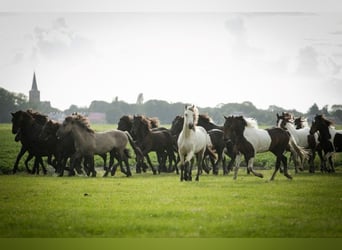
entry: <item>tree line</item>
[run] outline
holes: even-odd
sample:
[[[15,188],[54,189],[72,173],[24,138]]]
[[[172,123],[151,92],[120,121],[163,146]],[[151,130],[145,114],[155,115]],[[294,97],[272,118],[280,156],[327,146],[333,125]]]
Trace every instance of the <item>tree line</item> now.
[[[180,102],[175,103],[171,103],[161,100],[149,100],[145,102],[140,101],[132,104],[123,101],[119,101],[117,97],[111,102],[100,101],[96,100],[92,101],[89,107],[79,107],[75,105],[71,105],[68,109],[62,111],[52,107],[46,103],[30,103],[25,95],[20,93],[19,94],[10,92],[0,87],[0,123],[6,123],[11,122],[11,117],[10,113],[19,110],[23,110],[32,109],[46,114],[53,113],[63,113],[66,115],[76,112],[87,114],[94,112],[105,113],[107,122],[113,124],[117,124],[121,116],[129,114],[143,114],[152,117],[158,117],[162,124],[170,124],[177,115],[182,115],[185,104]],[[332,105],[329,110],[327,105],[321,108],[315,103],[310,107],[307,113],[302,113],[296,110],[287,110],[281,107],[275,105],[271,105],[266,109],[259,109],[254,106],[252,102],[246,101],[241,103],[228,103],[219,105],[215,107],[199,107],[200,113],[209,115],[216,124],[223,124],[224,120],[224,116],[233,115],[242,115],[255,118],[259,124],[270,125],[275,125],[276,114],[284,111],[293,113],[296,116],[302,116],[310,118],[317,114],[324,114],[338,124],[342,124],[342,104]]]

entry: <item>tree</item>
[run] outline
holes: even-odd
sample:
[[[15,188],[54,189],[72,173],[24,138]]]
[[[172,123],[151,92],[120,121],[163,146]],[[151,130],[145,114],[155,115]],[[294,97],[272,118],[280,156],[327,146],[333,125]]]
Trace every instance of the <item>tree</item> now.
[[[144,100],[143,93],[140,93],[137,98],[136,104],[139,105],[143,104]]]
[[[317,104],[315,102],[309,109],[307,113],[308,113],[309,117],[310,115],[313,116],[319,113],[319,108]]]

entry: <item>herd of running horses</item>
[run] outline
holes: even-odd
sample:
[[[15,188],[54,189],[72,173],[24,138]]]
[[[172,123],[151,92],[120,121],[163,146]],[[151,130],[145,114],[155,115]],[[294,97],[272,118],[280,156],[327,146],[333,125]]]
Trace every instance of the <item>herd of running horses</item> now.
[[[314,159],[317,152],[320,159],[320,171],[325,172],[335,172],[333,153],[342,151],[342,131],[334,129],[333,122],[321,115],[316,115],[310,127],[303,117],[294,118],[292,114],[285,112],[277,116],[276,126],[264,129],[259,128],[256,120],[240,116],[225,116],[225,124],[220,126],[214,123],[208,115],[199,114],[197,107],[193,105],[186,105],[183,114],[175,117],[170,129],[159,126],[158,118],[150,118],[143,115],[125,115],[120,118],[117,129],[101,132],[94,131],[86,117],[76,113],[66,117],[62,123],[48,119],[46,115],[28,110],[12,113],[12,132],[15,136],[15,141],[21,142],[21,148],[17,156],[13,169],[13,173],[17,173],[20,160],[24,154],[29,152],[25,162],[26,169],[29,173],[38,174],[41,166],[44,174],[48,173],[44,165],[43,157],[47,157],[48,164],[53,166],[57,175],[62,176],[66,170],[70,176],[84,173],[95,178],[96,174],[94,159],[94,155],[102,156],[104,163],[104,177],[109,174],[114,175],[118,166],[127,177],[132,175],[128,159],[133,157],[128,148],[129,143],[134,153],[136,174],[151,168],[153,175],[162,172],[175,172],[179,175],[178,165],[180,167],[180,181],[192,181],[191,171],[196,162],[197,168],[196,180],[198,180],[203,171],[217,175],[221,165],[224,176],[234,169],[234,179],[236,179],[241,161],[245,159],[247,170],[257,176],[262,178],[263,174],[254,170],[253,163],[257,153],[270,151],[276,156],[274,171],[271,178],[272,181],[279,169],[288,179],[292,178],[288,171],[288,160],[284,153],[290,151],[296,172],[304,169],[304,165],[308,165],[310,173],[315,171]],[[156,167],[152,162],[149,156],[149,152],[155,152],[157,161]],[[29,161],[34,158],[33,169],[29,169]],[[107,166],[107,158],[109,154],[109,163]],[[227,158],[231,159],[227,165]]]

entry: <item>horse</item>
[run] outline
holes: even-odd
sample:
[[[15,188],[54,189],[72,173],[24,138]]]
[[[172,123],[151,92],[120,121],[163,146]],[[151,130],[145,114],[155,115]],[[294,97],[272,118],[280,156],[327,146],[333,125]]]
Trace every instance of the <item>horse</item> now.
[[[323,162],[323,169],[329,172],[335,172],[334,163],[332,157],[335,152],[342,152],[342,130],[336,130],[334,126],[333,127],[333,122],[329,120],[322,115],[316,115],[314,119],[310,130],[310,134],[315,134],[318,130],[319,134],[319,139],[320,145],[324,153]],[[326,164],[327,159],[331,168],[327,170]]]
[[[210,137],[212,143],[212,147],[216,152],[218,156],[217,161],[215,157],[210,157],[211,155],[207,150],[204,156],[209,155],[209,159],[213,167],[213,174],[216,175],[218,174],[218,166],[219,162],[222,162],[223,173],[224,175],[228,174],[235,159],[235,155],[230,141],[225,141],[224,139],[223,126],[216,125],[207,114],[199,114],[198,119],[198,123],[197,125],[202,127],[206,130]],[[183,127],[184,117],[177,115],[172,122],[170,131],[177,139]],[[225,160],[225,154],[229,156],[232,159],[226,167]],[[203,165],[204,170],[209,174],[210,168]]]
[[[59,176],[63,176],[65,170],[71,170],[65,167],[69,158],[71,159],[75,152],[74,141],[72,136],[70,133],[62,138],[58,138],[56,134],[58,130],[62,125],[62,124],[56,121],[50,120],[45,123],[39,136],[40,139],[44,141],[53,140],[56,144],[54,165],[56,166],[56,172]],[[81,167],[78,164],[76,167],[77,172],[80,174],[82,173]]]
[[[130,133],[134,140],[136,139],[136,135],[134,134],[132,130],[133,120],[133,116],[131,115],[123,115],[119,120],[117,129],[123,131],[127,131]],[[152,129],[157,128],[159,127],[160,123],[159,119],[155,117],[145,117],[150,121],[151,127]]]
[[[300,117],[294,118],[294,124],[296,129],[303,129],[301,128],[309,127],[309,125],[307,119],[302,117],[303,116],[298,116]]]
[[[61,126],[57,131],[57,137],[61,138],[70,132],[74,139],[74,143],[76,152],[73,156],[74,160],[70,168],[71,172],[75,167],[75,162],[81,160],[83,156],[90,166],[86,169],[88,177],[92,172],[92,177],[96,177],[96,172],[94,166],[94,154],[104,154],[108,152],[119,158],[119,162],[121,170],[127,177],[131,176],[130,170],[127,157],[125,150],[128,142],[132,142],[128,133],[118,130],[111,130],[103,132],[95,132],[90,126],[88,119],[81,115],[77,114],[66,117]],[[108,167],[104,176],[106,177],[110,170]],[[123,160],[126,166],[126,171],[123,167],[122,162]],[[112,173],[112,175],[116,172]]]
[[[28,172],[33,174],[35,173],[39,174],[39,165],[41,165],[45,175],[47,172],[42,160],[43,155],[48,157],[48,163],[53,166],[51,159],[55,148],[54,142],[50,140],[42,141],[39,137],[43,126],[48,120],[47,116],[30,110],[24,111],[20,110],[14,113],[11,113],[12,117],[12,134],[16,134],[16,141],[21,140],[22,146],[18,154],[12,172],[16,173],[18,169],[18,165],[21,158],[27,150],[30,153],[25,162],[25,165]],[[31,172],[28,166],[28,162],[31,158],[35,157],[34,166]]]
[[[254,171],[253,167],[254,159],[257,153],[271,151],[276,157],[276,162],[275,169],[270,180],[273,180],[282,162],[284,169],[284,174],[288,179],[292,179],[292,176],[288,173],[287,164],[287,159],[284,154],[288,146],[289,146],[298,154],[303,158],[305,157],[306,153],[302,148],[300,148],[288,133],[288,132],[280,128],[259,129],[256,120],[242,117],[244,116],[230,116],[228,117],[224,116],[225,119],[224,128],[225,139],[231,139],[236,149],[239,154],[237,155],[233,178],[237,180],[237,175],[240,163],[241,154],[243,154],[247,163],[248,169],[257,177],[263,178],[263,174]]]
[[[152,129],[151,120],[143,115],[138,115],[133,117],[132,131],[136,136],[136,142],[138,146],[141,150],[143,155],[146,157],[147,161],[151,168],[154,174],[156,174],[156,171],[149,157],[148,153],[152,151],[156,152],[159,165],[158,170],[159,174],[163,170],[169,173],[172,169],[172,162],[176,162],[174,153],[173,140],[171,134],[169,130],[165,128],[156,128]],[[170,168],[166,169],[165,164],[167,156],[169,159],[169,167]]]
[[[318,136],[316,132],[314,135],[310,135],[310,128],[297,119],[297,125],[299,125],[303,127],[301,128],[296,128],[294,124],[294,120],[292,115],[284,111],[281,115],[277,114],[277,126],[286,130],[287,130],[299,146],[308,150],[310,150],[309,161],[309,172],[313,173],[314,171],[314,161],[316,145],[318,144]],[[298,169],[296,159],[294,159],[296,173],[298,173]],[[300,169],[303,170],[303,166],[300,166]],[[303,159],[300,160],[303,162]]]
[[[179,135],[177,142],[181,166],[181,173],[180,180],[191,181],[192,179],[191,169],[190,162],[196,154],[197,166],[197,170],[196,181],[199,181],[199,176],[202,171],[202,166],[204,154],[206,150],[210,151],[215,158],[216,156],[211,150],[212,143],[208,134],[204,128],[200,126],[197,126],[198,116],[198,108],[194,105],[185,105],[184,117],[183,128]]]

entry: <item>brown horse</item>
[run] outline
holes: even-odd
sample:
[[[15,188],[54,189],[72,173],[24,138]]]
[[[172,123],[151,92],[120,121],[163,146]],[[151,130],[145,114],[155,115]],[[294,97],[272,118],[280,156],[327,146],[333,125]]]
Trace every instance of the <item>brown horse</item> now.
[[[141,150],[152,170],[155,175],[156,171],[148,155],[149,152],[154,151],[156,152],[159,165],[158,172],[165,171],[169,172],[173,170],[172,162],[176,162],[174,151],[173,140],[170,132],[167,128],[162,128],[152,129],[151,122],[149,119],[142,115],[138,115],[133,118],[132,132],[136,135],[136,142],[138,146]],[[168,157],[169,161],[169,166],[167,170],[165,164]]]

